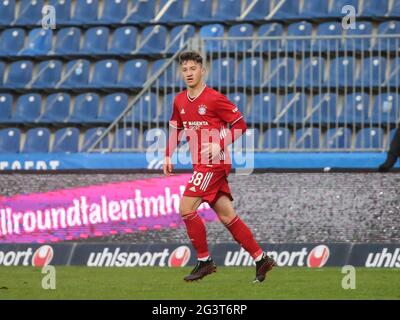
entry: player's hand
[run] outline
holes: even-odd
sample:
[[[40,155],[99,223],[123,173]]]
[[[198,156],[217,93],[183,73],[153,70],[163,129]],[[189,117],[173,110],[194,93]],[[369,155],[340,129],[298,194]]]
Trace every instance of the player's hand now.
[[[171,162],[171,158],[169,157],[165,157],[164,160],[163,169],[163,173],[167,176],[168,176],[172,175],[173,167],[172,163]]]
[[[221,146],[219,144],[215,143],[206,143],[202,145],[201,157],[202,161],[203,159],[207,159],[208,161],[209,162],[216,158],[220,154],[221,150]]]

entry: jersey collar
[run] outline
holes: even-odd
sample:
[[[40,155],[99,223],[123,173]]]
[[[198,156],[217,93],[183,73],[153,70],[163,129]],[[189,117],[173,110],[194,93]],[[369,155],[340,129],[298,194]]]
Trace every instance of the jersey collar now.
[[[207,86],[205,83],[204,86],[202,90],[198,93],[198,95],[193,98],[192,99],[189,95],[189,91],[187,89],[187,99],[191,102],[195,101],[202,93]]]

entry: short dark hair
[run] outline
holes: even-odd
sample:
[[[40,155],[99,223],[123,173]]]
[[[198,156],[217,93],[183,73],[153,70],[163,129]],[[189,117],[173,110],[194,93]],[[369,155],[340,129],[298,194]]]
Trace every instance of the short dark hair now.
[[[186,61],[194,61],[197,63],[203,64],[203,58],[198,52],[194,51],[188,51],[180,54],[179,59],[179,64],[181,65]]]

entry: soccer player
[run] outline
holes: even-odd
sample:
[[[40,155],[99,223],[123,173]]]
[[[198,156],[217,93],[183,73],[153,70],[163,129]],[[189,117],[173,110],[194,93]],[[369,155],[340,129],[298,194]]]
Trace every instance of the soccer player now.
[[[252,232],[236,213],[233,207],[231,194],[227,179],[231,167],[228,155],[225,151],[226,147],[243,134],[247,128],[243,116],[235,105],[222,94],[208,87],[203,80],[205,72],[202,56],[196,52],[183,52],[179,58],[181,73],[187,89],[177,94],[174,100],[172,116],[170,122],[170,134],[163,167],[164,174],[168,176],[172,174],[173,169],[171,157],[177,145],[184,130],[191,154],[194,172],[186,187],[181,201],[179,210],[187,229],[187,233],[197,254],[198,263],[188,276],[184,277],[184,281],[192,281],[200,279],[216,271],[216,266],[209,254],[205,226],[196,211],[202,202],[207,202],[213,209],[234,238],[252,257],[256,264],[256,276],[254,282],[263,282],[267,272],[273,268],[276,262],[264,252],[254,238]]]

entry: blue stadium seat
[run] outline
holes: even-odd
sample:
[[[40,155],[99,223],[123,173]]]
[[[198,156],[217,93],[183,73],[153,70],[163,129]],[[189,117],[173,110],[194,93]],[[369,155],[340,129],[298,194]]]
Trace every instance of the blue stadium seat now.
[[[365,87],[375,87],[379,86],[384,82],[386,75],[386,70],[387,64],[385,58],[377,57],[371,57],[369,58],[365,58],[363,62],[358,79],[356,82],[356,86]]]
[[[71,127],[67,128],[63,128],[59,129],[55,132],[53,146],[51,152],[54,153],[77,153],[79,145],[79,138],[80,132],[78,128]]]
[[[380,1],[372,0],[364,0],[363,5],[363,9],[360,16],[364,17],[381,18],[388,17],[389,0],[378,0]]]
[[[148,64],[147,60],[141,59],[136,59],[134,60],[130,60],[125,63],[123,67],[121,77],[116,86],[117,88],[135,89],[142,88],[143,84],[147,81],[147,74]]]
[[[86,25],[95,24],[99,22],[98,19],[98,15],[99,1],[97,0],[76,0],[75,9],[71,19],[73,23]]]
[[[259,40],[255,42],[253,49],[257,51],[261,51],[265,53],[272,52],[278,52],[282,50],[282,40],[269,39],[267,40]],[[276,23],[265,24],[261,25],[257,32],[257,36],[262,37],[283,37],[284,32],[282,24]]]
[[[307,111],[307,97],[302,93],[292,93],[282,97],[279,110],[273,122],[277,124],[283,124],[302,123],[306,115]]]
[[[299,18],[299,5],[300,5],[298,0],[285,0],[285,2],[279,8],[271,18],[272,19],[278,19],[283,20],[294,19]],[[275,7],[271,8],[271,12],[275,10],[276,6],[279,5],[279,2],[275,2]]]
[[[90,62],[87,60],[80,59],[78,60],[73,60],[68,62],[65,69],[63,78],[63,82],[56,87],[59,88],[64,88],[68,89],[72,88],[80,88],[84,87],[88,84],[90,68]]]
[[[359,124],[363,123],[367,123],[370,106],[370,98],[368,94],[362,93],[353,93],[345,96],[344,105],[338,120],[342,124],[348,124],[350,125],[354,123]]]
[[[147,150],[148,149],[152,150],[153,151],[160,150],[160,151],[165,149],[166,147],[167,140],[168,136],[168,133],[166,129],[162,128],[153,128],[145,131],[144,130],[143,137],[143,148]]]
[[[168,67],[164,70],[158,78],[154,86],[162,89],[177,86],[178,82],[177,80],[178,76],[177,70],[173,70],[177,67],[175,63],[170,63]],[[151,75],[155,75],[164,65],[166,63],[170,60],[168,59],[161,59],[154,61],[154,62],[151,69]]]
[[[295,131],[295,139],[293,147],[296,149],[318,149],[320,146],[320,132],[318,128],[302,128]]]
[[[359,1],[357,0],[335,0],[333,1],[332,2],[332,6],[330,12],[329,10],[329,15],[330,17],[339,18],[343,18],[344,14],[342,12],[342,8],[348,5],[354,7],[356,12],[356,16],[359,16],[360,9],[359,8]]]
[[[100,18],[100,22],[109,24],[116,23],[121,23],[122,20],[126,17],[128,8],[128,1],[126,0],[110,0],[104,2],[103,10],[102,14]]]
[[[107,129],[103,127],[95,127],[87,130],[84,135],[83,140],[82,146],[80,150],[80,152],[87,152],[90,147],[92,147],[104,132]],[[96,145],[96,149],[99,148],[107,149],[109,146],[109,135],[107,135],[98,143],[100,144]]]
[[[130,112],[126,116],[126,121],[138,123],[143,122],[151,122],[156,121],[157,117],[157,98],[156,94],[152,93],[148,93],[140,98],[135,104]]]
[[[26,34],[24,30],[19,28],[11,28],[4,30],[0,37],[0,57],[7,57],[16,56],[23,48]]]
[[[349,149],[351,148],[352,140],[352,134],[350,129],[349,128],[345,128],[339,127],[341,128],[334,128],[328,129],[325,135],[323,140],[322,145],[323,148],[332,149]]]
[[[394,52],[398,51],[400,47],[400,40],[396,37],[390,37],[393,35],[400,34],[400,21],[391,20],[393,21],[386,21],[379,24],[377,34],[382,37],[377,37],[375,47],[374,45],[374,50],[378,52],[378,53],[383,52],[389,51]]]
[[[300,17],[306,19],[319,19],[324,18],[328,16],[329,2],[329,0],[321,0],[317,1],[304,1],[303,9],[302,10],[300,14]]]
[[[180,50],[183,46],[186,41],[191,38],[195,35],[195,27],[192,25],[181,25],[173,28],[170,32],[170,41],[168,41],[166,49],[167,54],[168,53],[174,53]]]
[[[217,38],[224,37],[224,26],[221,24],[212,24],[208,25],[205,25],[200,28],[200,32],[199,33],[201,38]],[[223,48],[223,44],[222,41],[218,40],[208,39],[205,43],[205,47],[206,51],[210,52],[217,51],[221,50]]]
[[[118,76],[119,64],[117,60],[111,59],[102,60],[95,63],[92,78],[88,86],[92,88],[104,88],[111,87],[115,86],[118,80]]]
[[[184,1],[182,0],[173,0],[170,2],[171,0],[160,0],[160,2],[159,11],[163,10],[165,6],[166,10],[164,12],[158,20],[156,20],[158,13],[155,16],[155,22],[162,23],[174,23],[183,19],[183,13]]]
[[[391,18],[396,19],[400,18],[400,1],[393,1],[393,5],[388,15]]]
[[[106,95],[103,99],[103,104],[101,112],[96,122],[109,123],[113,122],[127,107],[128,105],[128,95],[124,93],[117,92],[112,94]]]
[[[33,67],[33,62],[29,61],[20,60],[12,63],[9,67],[8,77],[5,83],[5,87],[12,89],[16,89],[23,88],[31,81],[32,77]]]
[[[266,131],[263,136],[263,149],[267,149],[265,150],[268,151],[272,149],[288,149],[290,145],[290,140],[291,134],[289,129],[287,128],[281,128],[277,127],[279,128],[272,128]]]
[[[169,121],[171,117],[174,99],[176,94],[174,93],[169,93],[162,96],[161,108],[160,111],[157,116],[157,120],[158,122],[162,122],[166,124],[168,124]]]
[[[80,50],[80,46],[81,28],[72,27],[70,28],[64,28],[59,30],[57,34],[54,52],[58,55],[65,55],[78,54]]]
[[[20,149],[20,145],[21,133],[20,129],[16,128],[7,128],[3,129],[0,129],[0,154],[3,153],[19,153]]]
[[[123,55],[124,54],[130,54],[134,52],[136,48],[137,36],[137,32],[138,32],[136,27],[127,26],[125,27],[121,27],[116,29],[113,34],[112,41],[110,47],[108,51],[110,53]]]
[[[356,63],[354,57],[339,57],[331,60],[329,70],[328,78],[325,84],[330,87],[334,88],[352,86],[355,80],[356,68]]]
[[[255,57],[251,58],[243,59],[239,64],[239,68],[237,80],[237,86],[244,88],[248,86],[255,87],[259,87],[262,83],[264,79],[264,62],[262,58]]]
[[[12,121],[16,123],[34,123],[36,119],[40,116],[41,110],[42,99],[40,94],[35,94],[31,93],[29,94],[21,95],[17,100],[16,104],[16,108],[15,112],[12,117]]]
[[[248,13],[241,19],[238,21],[247,21],[251,22],[258,21],[264,21],[265,17],[267,17],[270,12],[270,0],[259,0],[253,4],[253,0],[248,0],[245,2],[246,6],[243,11],[248,10]],[[249,11],[248,9],[250,5],[252,6],[250,10]]]
[[[86,54],[94,55],[103,54],[107,53],[108,48],[107,43],[108,45],[109,33],[109,29],[105,27],[94,27],[87,30],[85,34],[83,44],[80,52]]]
[[[56,14],[56,24],[59,25],[66,25],[70,23],[71,17],[71,0],[48,0],[48,4],[51,5],[55,8]]]
[[[60,80],[62,71],[62,65],[61,61],[55,60],[48,61],[43,61],[38,65],[37,72],[34,79],[31,88],[47,89],[54,88]]]
[[[281,58],[277,58],[271,60],[268,67],[266,71],[266,75],[267,77],[262,85],[264,87],[280,88],[281,87],[293,86],[295,79],[295,62],[293,58],[288,58],[285,57]]]
[[[213,15],[214,20],[221,22],[230,21],[235,21],[236,23],[236,18],[238,18],[241,14],[241,5],[242,1],[240,0],[218,0],[217,5],[217,7],[214,16]]]
[[[166,41],[167,31],[165,27],[161,25],[157,25],[153,26],[149,26],[144,29],[141,35],[141,41],[138,47],[138,53],[145,54],[155,54],[159,53],[165,49],[166,45]]]
[[[318,25],[316,34],[318,38],[315,41],[312,48],[313,51],[322,53],[329,52],[333,53],[334,52],[341,52],[343,44],[342,43],[342,34],[343,28],[340,22],[326,22]],[[332,39],[322,39],[322,37],[337,37]]]
[[[325,70],[325,59],[316,57],[314,58],[307,58],[302,61],[299,66],[299,70],[296,81],[296,86],[301,88],[306,87],[318,87],[324,82]]]
[[[311,111],[307,116],[305,120],[309,124],[321,124],[323,125],[336,123],[337,119],[337,112],[338,98],[336,94],[330,93],[322,93],[313,97],[312,103],[312,107]]]
[[[210,70],[209,85],[212,87],[230,87],[234,83],[235,79],[235,61],[231,58],[225,58],[223,59],[215,59],[211,61]]]
[[[375,96],[374,103],[372,111],[371,118],[373,124],[382,125],[396,124],[400,122],[400,95],[393,93],[386,93]]]
[[[27,45],[20,53],[20,55],[36,56],[41,55],[47,55],[51,51],[52,47],[52,41],[53,33],[51,29],[36,28],[30,31],[28,36]]]
[[[65,123],[68,118],[70,113],[70,109],[71,99],[70,95],[66,93],[55,93],[48,96],[45,105],[45,109],[39,118],[36,119],[36,122],[43,123]]]
[[[277,108],[277,99],[274,93],[263,93],[254,95],[249,114],[245,116],[247,122],[252,123],[271,123],[276,118],[277,112],[276,114]]]
[[[15,17],[15,10],[16,4],[15,0],[5,0],[0,2],[0,26],[10,26],[13,21],[14,21]]]
[[[125,23],[133,23],[138,24],[143,23],[147,23],[153,19],[155,15],[156,0],[139,0],[139,1],[133,2],[133,6],[130,9],[127,15],[123,20],[122,22]]]
[[[258,128],[248,128],[245,133],[241,136],[241,138],[235,141],[233,145],[233,151],[235,152],[243,150],[255,150],[259,149],[260,145],[260,132]]]
[[[379,149],[384,147],[383,143],[384,135],[383,129],[379,128],[371,127],[373,128],[364,128],[358,131],[356,135],[355,146],[356,149]]]
[[[288,28],[288,36],[295,37],[311,37],[313,28],[311,23],[303,21],[302,22],[294,23],[290,24]],[[292,52],[302,53],[303,55],[309,51],[311,47],[311,39],[303,39],[296,40],[287,40],[287,51]]]
[[[0,123],[3,124],[12,122],[11,119],[12,115],[13,103],[13,97],[11,94],[7,93],[1,93],[0,96]]]
[[[253,25],[249,23],[244,23],[246,24],[237,24],[230,27],[228,31],[228,37],[237,37],[241,38],[246,37],[252,37],[253,35],[254,30],[253,29]],[[246,51],[250,49],[252,45],[252,41],[250,40],[233,40],[233,41],[228,38],[227,41],[227,50],[231,51],[232,52],[242,51]]]
[[[43,0],[20,0],[19,3],[20,4],[18,13],[15,21],[15,25],[19,26],[36,25],[40,25],[42,20],[42,9],[45,4]]]
[[[5,63],[0,61],[0,88],[3,85],[4,81],[5,67]]]
[[[188,2],[188,6],[187,11],[182,20],[188,23],[203,22],[208,22],[212,21],[212,7],[213,1],[211,0],[189,0]]]
[[[51,134],[49,129],[44,127],[38,127],[40,128],[35,128],[31,129],[26,132],[26,136],[25,143],[22,150],[23,153],[47,153],[49,152],[50,140],[50,136]]]
[[[385,81],[384,85],[390,84],[388,85],[394,88],[398,88],[400,85],[400,58],[395,58],[394,60],[393,58],[390,67],[390,71],[389,78]]]
[[[128,149],[126,148],[137,149],[139,146],[139,130],[136,128],[118,128],[114,136],[112,145],[113,151],[119,151],[117,150],[113,150],[116,149]]]
[[[239,110],[242,114],[247,114],[247,95],[244,93],[231,93],[227,95],[227,98],[233,103],[234,103]]]
[[[66,122],[71,123],[92,123],[96,122],[99,112],[100,99],[98,95],[94,93],[85,93],[78,95],[75,99],[74,107],[71,115],[67,118]]]
[[[346,36],[343,49],[348,52],[361,52],[368,51],[371,47],[372,32],[373,28],[372,23],[367,21],[356,21],[356,28],[347,30]],[[351,38],[352,35],[359,36],[369,36],[365,38]]]

